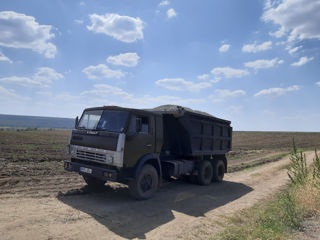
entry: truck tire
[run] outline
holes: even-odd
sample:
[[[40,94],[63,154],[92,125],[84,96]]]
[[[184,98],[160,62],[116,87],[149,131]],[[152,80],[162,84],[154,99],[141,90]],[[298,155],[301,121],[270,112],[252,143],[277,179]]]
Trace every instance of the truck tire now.
[[[224,160],[217,160],[213,162],[213,176],[212,180],[215,182],[222,182],[223,180],[224,175],[225,171],[225,165],[223,161]]]
[[[143,200],[151,198],[154,195],[158,188],[159,179],[157,170],[153,166],[149,164],[145,164],[142,168],[137,175],[136,179],[130,181],[129,184],[129,188],[131,195],[135,198],[139,200]]]
[[[88,175],[82,175],[89,188],[89,189],[93,190],[97,190],[102,189],[106,182],[107,181],[104,181],[100,179],[98,179]]]
[[[213,175],[213,167],[210,161],[206,160],[202,160],[204,161],[201,161],[198,167],[198,173],[197,178],[198,184],[203,185],[208,185],[211,183]]]

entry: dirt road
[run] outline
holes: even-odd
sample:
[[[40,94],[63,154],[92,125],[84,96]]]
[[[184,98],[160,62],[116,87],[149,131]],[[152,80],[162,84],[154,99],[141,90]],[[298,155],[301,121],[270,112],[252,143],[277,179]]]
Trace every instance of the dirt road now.
[[[181,181],[176,181],[164,184],[154,198],[147,201],[135,201],[131,199],[127,187],[119,184],[110,184],[106,186],[104,191],[99,193],[89,193],[84,186],[85,185],[77,175],[72,174],[61,177],[57,176],[39,180],[36,184],[30,179],[30,185],[21,182],[22,178],[10,179],[16,183],[12,188],[12,182],[8,185],[8,179],[0,185],[0,239],[109,239],[137,238],[142,239],[198,239],[205,234],[219,230],[219,222],[223,221],[224,216],[228,216],[240,210],[248,207],[271,196],[287,184],[287,176],[285,167],[289,161],[287,157],[279,161],[264,165],[258,168],[227,174],[222,184],[214,184],[204,187],[188,184]],[[307,157],[310,162],[313,157],[313,153],[308,152]]]

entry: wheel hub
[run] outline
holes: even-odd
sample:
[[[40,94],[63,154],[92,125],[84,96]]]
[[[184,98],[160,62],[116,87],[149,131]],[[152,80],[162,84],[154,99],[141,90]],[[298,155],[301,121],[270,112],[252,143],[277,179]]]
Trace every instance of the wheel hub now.
[[[150,175],[144,175],[141,181],[140,185],[143,192],[145,192],[149,191],[152,187],[152,176]]]

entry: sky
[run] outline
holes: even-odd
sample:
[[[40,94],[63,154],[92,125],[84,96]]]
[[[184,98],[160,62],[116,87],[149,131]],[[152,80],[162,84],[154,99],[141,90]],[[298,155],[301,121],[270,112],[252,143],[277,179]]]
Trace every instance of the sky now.
[[[176,104],[207,112],[217,117],[231,120],[234,130],[265,131],[320,131],[320,13],[320,0],[158,0],[85,0],[81,1],[47,0],[1,0],[0,7],[0,114],[8,114],[65,117],[80,116],[84,108],[107,105],[113,105],[136,108],[149,108],[165,104]]]

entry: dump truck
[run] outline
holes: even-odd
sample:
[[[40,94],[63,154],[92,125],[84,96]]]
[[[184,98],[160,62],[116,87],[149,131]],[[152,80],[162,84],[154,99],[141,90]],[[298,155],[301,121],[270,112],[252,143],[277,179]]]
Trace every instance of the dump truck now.
[[[132,196],[137,199],[147,199],[153,196],[163,181],[180,178],[184,178],[201,185],[208,185],[212,182],[222,182],[224,175],[227,171],[227,164],[226,153],[231,150],[232,142],[232,131],[231,122],[218,118],[206,113],[175,105],[166,105],[151,109],[136,109],[113,106],[105,106],[85,109],[80,118],[75,119],[75,128],[71,134],[70,141],[67,147],[70,159],[64,162],[65,170],[79,173],[90,188],[100,188],[108,181],[114,181],[128,185]]]

